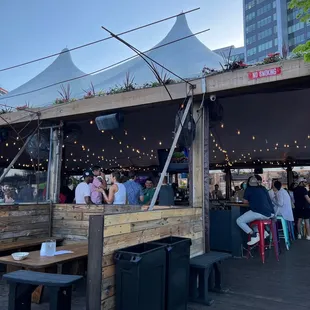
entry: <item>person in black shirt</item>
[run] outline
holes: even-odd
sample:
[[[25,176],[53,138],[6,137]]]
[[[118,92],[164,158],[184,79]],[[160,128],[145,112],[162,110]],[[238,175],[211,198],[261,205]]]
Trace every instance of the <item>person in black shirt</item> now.
[[[295,211],[295,215],[298,220],[298,225],[297,223],[298,231],[298,239],[302,239],[302,220],[306,221],[305,222],[307,236],[306,237],[307,240],[310,240],[310,227],[309,223],[310,213],[310,199],[308,195],[308,192],[306,188],[307,184],[307,180],[305,178],[301,177],[300,177],[297,182],[298,186],[294,189]]]

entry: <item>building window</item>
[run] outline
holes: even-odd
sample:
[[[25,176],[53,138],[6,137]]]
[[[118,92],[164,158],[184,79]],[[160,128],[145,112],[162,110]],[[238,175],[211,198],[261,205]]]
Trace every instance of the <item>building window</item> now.
[[[256,54],[257,50],[257,48],[256,47],[249,49],[247,52],[247,56],[251,56],[255,54]]]
[[[274,26],[274,34],[277,34],[277,26]]]
[[[255,42],[256,40],[256,35],[252,36],[246,39],[246,44],[249,45]]]
[[[301,35],[300,35],[289,40],[289,46],[300,45],[298,44],[304,43],[305,39],[305,35],[303,34]]]
[[[275,12],[273,15],[273,20],[276,21],[277,19],[277,14]]]
[[[252,20],[255,19],[256,15],[256,13],[254,12],[252,12],[246,15],[246,20],[247,22]]]
[[[288,33],[290,34],[304,28],[305,24],[304,26],[304,22],[300,22],[298,23],[293,25],[289,27],[288,28]]]
[[[269,49],[273,47],[273,40],[272,39],[271,41],[264,43],[258,46],[258,52],[261,52]]]
[[[260,20],[260,21],[257,22],[257,27],[260,28],[268,24],[272,21],[272,17],[270,16],[269,16],[265,18]]]
[[[251,33],[249,32],[255,31],[256,27],[255,24],[253,24],[251,25],[246,27],[246,33]]]
[[[276,8],[276,1],[273,1],[273,8]]]
[[[302,14],[303,10],[299,9],[300,10],[294,10],[290,13],[288,15],[288,22],[295,20],[296,20],[299,14]]]
[[[265,1],[266,0],[257,0],[257,2],[255,3],[259,4]]]
[[[274,41],[274,46],[277,47],[278,45],[278,38],[275,38]]]
[[[245,5],[246,10],[248,10],[254,7],[255,5],[255,0],[253,0],[251,1]]]
[[[259,16],[267,12],[272,9],[272,6],[270,2],[269,4],[268,4],[257,10],[257,16]]]
[[[264,39],[265,38],[271,35],[272,35],[272,29],[270,28],[268,29],[266,29],[266,30],[259,33],[258,34],[258,40]]]

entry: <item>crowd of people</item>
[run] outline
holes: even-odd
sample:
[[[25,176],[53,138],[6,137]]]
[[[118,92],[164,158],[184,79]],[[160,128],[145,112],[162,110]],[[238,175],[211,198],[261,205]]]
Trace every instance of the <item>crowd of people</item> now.
[[[83,172],[83,180],[79,183],[75,189],[71,187],[67,186],[61,189],[61,198],[67,203],[74,202],[78,204],[94,204],[99,205],[104,204],[125,205],[123,204],[138,205],[146,205],[150,204],[155,192],[155,187],[152,179],[147,179],[143,187],[137,181],[137,177],[134,171],[130,171],[127,176],[123,175],[117,171],[111,173],[111,186],[108,187],[105,175],[100,166],[95,166]],[[167,176],[164,180],[160,190],[157,203],[163,206],[169,206],[174,205],[174,191],[171,185],[168,184]],[[72,193],[74,190],[75,196],[72,200]],[[68,200],[68,196],[70,196],[70,201]]]
[[[5,184],[2,186],[0,186],[0,203],[7,203],[28,202],[32,202],[36,200],[39,193],[29,184],[25,184],[21,186],[17,187],[10,186],[9,184]]]
[[[272,188],[269,192],[262,184],[262,179],[260,175],[254,175],[249,178],[246,184],[237,189],[234,195],[242,196],[243,202],[248,204],[250,210],[246,212],[237,219],[237,225],[247,234],[251,236],[251,238],[248,244],[253,245],[259,242],[260,238],[257,227],[250,227],[249,224],[256,220],[264,220],[279,216],[282,216],[286,221],[293,222],[297,219],[297,225],[298,239],[301,239],[303,235],[302,224],[304,221],[306,230],[306,239],[310,241],[310,227],[309,223],[310,215],[310,200],[309,193],[307,189],[307,181],[305,178],[301,177],[292,184],[289,189],[284,189],[280,181],[276,180],[273,183]],[[266,230],[264,237],[266,238],[270,235]]]

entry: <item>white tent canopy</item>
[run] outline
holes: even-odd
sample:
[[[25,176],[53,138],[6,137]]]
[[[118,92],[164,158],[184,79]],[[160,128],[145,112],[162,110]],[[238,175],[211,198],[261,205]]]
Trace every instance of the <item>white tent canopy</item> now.
[[[84,90],[89,90],[91,81],[98,93],[99,90],[108,91],[112,87],[123,84],[127,73],[134,78],[134,82],[139,86],[148,83],[156,81],[155,77],[143,59],[138,57],[95,75],[91,75],[85,76],[85,73],[78,69],[72,61],[70,52],[65,52],[60,54],[52,64],[37,76],[6,95],[0,98],[0,103],[15,107],[19,107],[28,104],[32,107],[39,107],[52,104],[56,99],[60,97],[59,92],[61,83],[47,88],[47,86],[62,82],[66,88],[69,83],[71,91],[71,98],[82,98],[84,94]],[[162,47],[161,46],[179,39],[189,36],[193,34],[188,26],[185,14],[181,14],[177,18],[176,22],[166,37],[151,50],[147,55],[170,70],[174,72],[183,78],[190,78],[200,76],[204,66],[211,68],[218,69],[222,60],[220,56],[214,53],[209,49],[194,36]],[[179,80],[156,64],[155,65],[159,73],[168,74],[170,79]],[[23,95],[10,98],[9,96],[23,94]],[[84,76],[83,78],[75,79],[80,76]]]

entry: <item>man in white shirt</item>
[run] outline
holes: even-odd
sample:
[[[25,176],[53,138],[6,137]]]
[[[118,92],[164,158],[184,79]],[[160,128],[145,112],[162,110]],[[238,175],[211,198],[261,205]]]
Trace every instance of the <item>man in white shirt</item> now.
[[[87,170],[83,173],[84,181],[77,185],[75,192],[75,196],[76,204],[91,204],[91,192],[89,184],[93,181],[93,174],[91,170]]]
[[[287,191],[285,189],[281,188],[282,186],[281,182],[277,181],[275,181],[273,185],[273,191],[270,191],[270,197],[275,207],[275,215],[278,216],[282,216],[285,220],[290,221],[294,221],[293,213],[292,208],[292,203],[291,198]]]

